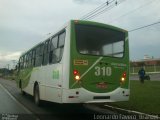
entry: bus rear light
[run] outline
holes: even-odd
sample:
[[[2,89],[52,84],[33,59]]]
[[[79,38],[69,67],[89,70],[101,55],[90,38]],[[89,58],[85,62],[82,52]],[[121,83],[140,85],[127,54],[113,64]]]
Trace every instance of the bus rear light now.
[[[74,78],[76,81],[79,81],[80,79],[79,71],[77,70],[73,70]]]
[[[120,80],[121,83],[124,83],[126,79],[126,73],[125,71],[122,75],[121,79]]]
[[[80,76],[78,75],[76,75],[75,78],[76,81],[80,80]]]
[[[124,78],[126,78],[126,72],[124,72],[123,75]]]
[[[78,70],[73,70],[73,74],[76,75],[79,73]]]
[[[125,80],[125,78],[123,76],[121,79],[121,82],[124,82]]]

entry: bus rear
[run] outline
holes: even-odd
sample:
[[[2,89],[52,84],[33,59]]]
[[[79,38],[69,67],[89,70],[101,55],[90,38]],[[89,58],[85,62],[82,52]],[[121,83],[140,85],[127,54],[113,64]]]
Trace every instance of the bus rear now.
[[[108,102],[121,101],[125,101],[129,99],[129,59],[128,36],[128,32],[124,30],[112,26],[99,23],[92,22],[86,21],[71,21],[71,32],[70,65],[69,89],[67,93],[67,98],[65,102],[77,103],[82,102],[82,103],[86,102]]]

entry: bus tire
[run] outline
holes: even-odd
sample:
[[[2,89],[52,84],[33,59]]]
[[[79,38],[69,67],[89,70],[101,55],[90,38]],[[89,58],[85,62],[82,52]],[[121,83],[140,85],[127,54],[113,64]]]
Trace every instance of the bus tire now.
[[[38,84],[36,84],[34,88],[34,101],[37,106],[40,106],[40,101],[39,88]]]
[[[19,86],[21,94],[23,95],[27,94],[23,91],[22,86],[22,81],[20,79],[19,84]]]

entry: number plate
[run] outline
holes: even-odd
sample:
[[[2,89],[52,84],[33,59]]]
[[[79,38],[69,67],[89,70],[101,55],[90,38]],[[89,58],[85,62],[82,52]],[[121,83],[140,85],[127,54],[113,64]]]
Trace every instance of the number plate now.
[[[103,89],[107,88],[107,84],[103,82],[101,82],[95,85],[97,86],[95,87]]]

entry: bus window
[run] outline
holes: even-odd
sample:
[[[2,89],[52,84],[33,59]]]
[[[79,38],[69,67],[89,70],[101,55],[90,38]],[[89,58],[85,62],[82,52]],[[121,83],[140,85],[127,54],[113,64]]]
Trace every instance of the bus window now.
[[[49,40],[47,40],[44,45],[43,56],[42,66],[43,65],[47,65],[49,61],[48,58],[49,60]]]
[[[121,41],[113,43],[113,54],[114,52],[113,56],[116,57],[123,57],[124,43],[123,41]]]
[[[58,48],[53,51],[52,59],[52,63],[56,63],[60,61],[59,54],[60,56],[60,48]]]
[[[61,60],[63,52],[65,39],[65,32],[64,32],[60,34],[59,33],[59,37],[57,36],[56,36],[53,38],[51,44],[50,42],[51,46],[50,44],[51,48],[50,46],[51,50],[50,48],[49,61],[49,63],[57,63]],[[57,47],[57,43],[58,41],[58,45]]]
[[[58,36],[56,36],[51,39],[50,50],[53,50],[57,48],[58,38]]]
[[[54,52],[53,50],[53,55],[55,56],[54,61],[54,63],[60,62],[60,61],[62,57],[64,48],[65,38],[65,32],[64,32],[60,34],[59,35],[59,39],[58,46],[57,50],[56,48]]]
[[[59,57],[58,55],[59,60],[57,61],[60,61],[62,57],[64,48],[65,40],[66,32],[64,32],[60,34],[59,37],[59,45],[58,45],[60,49],[59,52]]]
[[[78,24],[75,26],[76,30],[76,44],[78,52],[82,54],[95,55],[104,56],[119,57],[123,57],[124,51],[124,46],[125,34],[126,33],[115,30],[101,27],[100,27],[89,25],[84,25]]]
[[[29,67],[32,67],[32,51],[30,51],[28,55],[28,59],[29,61],[28,60]]]
[[[29,54],[27,52],[26,57],[26,68],[30,67],[29,66]]]
[[[24,57],[23,55],[20,59],[20,69],[23,69],[24,67]]]
[[[104,45],[102,48],[102,54],[104,54],[108,56],[112,56],[112,44],[106,44],[108,45]]]
[[[36,58],[35,66],[38,67],[36,66],[41,66],[41,55],[40,57],[41,49],[41,45],[38,45],[36,48],[36,56],[35,60]]]
[[[21,69],[21,61],[22,57],[20,57],[19,62],[19,69]]]
[[[43,59],[43,55],[44,47],[44,43],[42,43],[40,47],[40,52],[39,56],[40,58],[40,65],[42,65]]]
[[[49,58],[49,63],[53,63],[53,58],[54,60],[53,55],[53,50],[54,52],[56,48],[57,50],[58,45],[57,47],[58,43],[58,36],[56,36],[52,38],[50,43],[50,47]]]
[[[103,54],[107,55],[108,56],[121,57],[123,57],[123,52],[124,42],[122,41],[118,41],[120,42],[117,42],[109,44],[103,46],[102,49]]]
[[[32,66],[35,66],[36,55],[36,51],[35,48],[32,52]]]
[[[26,58],[27,56],[25,54],[24,59],[24,68],[26,68]]]
[[[60,47],[64,46],[65,38],[65,32],[64,32],[60,34],[59,37],[59,42],[58,47]]]

